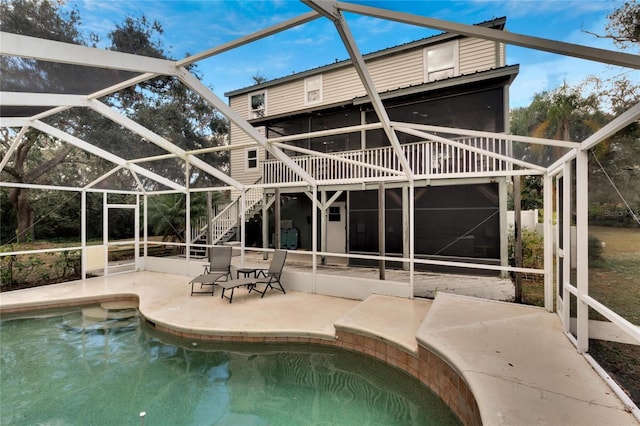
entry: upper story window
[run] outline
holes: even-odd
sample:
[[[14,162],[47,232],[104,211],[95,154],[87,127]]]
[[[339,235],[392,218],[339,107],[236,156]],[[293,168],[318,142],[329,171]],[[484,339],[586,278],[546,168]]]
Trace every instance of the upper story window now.
[[[263,118],[266,114],[266,94],[265,90],[260,92],[256,92],[249,95],[249,118],[252,119]]]
[[[256,148],[250,148],[246,150],[246,169],[249,170],[256,170],[258,167],[258,149]]]
[[[424,52],[425,64],[425,81],[432,81],[452,77],[459,74],[458,41],[452,42],[431,47],[425,48]]]
[[[322,75],[319,75],[307,78],[306,78],[304,82],[305,88],[305,105],[315,104],[322,102]]]

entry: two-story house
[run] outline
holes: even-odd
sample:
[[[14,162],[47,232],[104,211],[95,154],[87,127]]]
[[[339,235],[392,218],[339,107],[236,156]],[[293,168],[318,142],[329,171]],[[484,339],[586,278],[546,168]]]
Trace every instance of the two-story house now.
[[[409,180],[401,172],[401,163],[393,149],[351,61],[338,62],[226,93],[231,108],[244,117],[272,143],[276,144],[318,182],[318,201],[321,210],[319,250],[323,252],[373,254],[408,257],[410,227],[406,218],[408,209],[413,205],[415,257],[446,260],[465,259],[503,265],[507,263],[506,213],[507,183],[506,170],[511,165],[482,152],[510,153],[510,142],[490,137],[465,136],[454,128],[497,133],[508,132],[509,86],[518,73],[518,66],[506,66],[504,44],[448,33],[438,35],[364,55],[366,66],[391,120],[400,128],[400,123],[411,123],[414,132],[396,132],[412,176]],[[312,246],[312,198],[307,185],[281,161],[272,158],[235,125],[230,125],[231,146],[242,147],[231,151],[231,176],[244,184],[278,184],[280,226],[285,235],[278,235],[273,214],[264,220],[263,237],[247,235],[249,240],[273,247],[277,239],[281,246],[310,250]],[[499,18],[476,25],[503,30],[506,18]],[[259,232],[254,220],[247,233]],[[434,135],[428,141],[419,131]],[[415,130],[418,125],[433,126]],[[295,229],[292,240],[289,228]]]

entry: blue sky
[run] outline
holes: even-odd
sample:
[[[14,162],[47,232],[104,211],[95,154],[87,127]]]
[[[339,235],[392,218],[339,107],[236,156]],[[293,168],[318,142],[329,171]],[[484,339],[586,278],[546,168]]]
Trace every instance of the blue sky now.
[[[295,0],[250,1],[148,0],[111,1],[99,0],[70,0],[66,6],[78,6],[82,19],[82,29],[99,34],[102,38],[127,16],[145,16],[160,23],[165,31],[163,43],[168,54],[176,59],[199,52],[310,11],[307,6]],[[607,23],[606,16],[623,2],[612,0],[475,0],[459,1],[380,0],[358,2],[372,6],[422,15],[462,23],[472,24],[503,16],[507,16],[507,31],[619,51],[610,40],[596,37],[586,32],[603,34]],[[206,84],[222,97],[225,92],[251,85],[253,75],[259,74],[270,79],[284,76],[348,58],[332,23],[321,19],[244,47],[200,62],[199,69]],[[520,73],[511,87],[511,107],[527,106],[535,93],[556,88],[564,82],[575,85],[592,75],[603,78],[610,78],[623,74],[640,82],[640,72],[512,46],[507,46],[507,64],[520,64]],[[363,54],[439,33],[433,30],[348,14],[346,18]]]

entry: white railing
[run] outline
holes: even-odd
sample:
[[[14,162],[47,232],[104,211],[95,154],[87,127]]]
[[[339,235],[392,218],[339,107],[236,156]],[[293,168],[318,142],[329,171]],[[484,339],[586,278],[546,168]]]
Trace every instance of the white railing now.
[[[293,161],[318,181],[354,181],[397,176],[403,170],[392,146],[363,150],[332,153],[328,156],[311,156],[307,155],[292,157]],[[488,154],[478,153],[459,146],[454,146],[440,142],[417,142],[402,145],[403,153],[416,177],[437,177],[463,173],[500,172],[508,170],[509,165],[506,161],[497,159]],[[301,178],[282,162],[275,160],[268,160],[263,163],[263,182],[268,184],[277,183],[300,182]],[[485,137],[468,137],[454,140],[470,147],[508,156],[509,141]]]
[[[211,221],[212,233],[212,240],[209,244],[215,244],[219,241],[231,230],[237,225],[240,217],[240,207],[241,197],[225,205],[221,206],[219,205],[214,208],[214,216]],[[261,201],[263,193],[261,188],[250,188],[245,193],[245,200],[246,206],[245,213],[249,212]],[[196,241],[202,237],[207,233],[207,220],[204,218],[198,221],[192,228],[192,235],[191,242]]]

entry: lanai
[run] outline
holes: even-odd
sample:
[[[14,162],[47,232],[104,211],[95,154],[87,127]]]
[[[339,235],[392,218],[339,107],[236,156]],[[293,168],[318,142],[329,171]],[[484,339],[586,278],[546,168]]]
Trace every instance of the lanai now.
[[[80,192],[85,207],[87,193],[104,194],[105,208],[142,209],[146,214],[148,197],[156,193],[183,193],[188,201],[192,192],[235,189],[244,194],[251,186],[241,184],[201,159],[202,152],[187,152],[159,135],[131,120],[123,113],[104,104],[100,98],[161,75],[172,76],[205,99],[254,139],[255,143],[289,166],[308,186],[313,198],[318,199],[317,179],[303,170],[284,154],[280,142],[267,140],[187,70],[187,65],[317,19],[329,19],[334,23],[379,117],[380,123],[398,157],[399,167],[394,173],[397,179],[411,183],[415,177],[399,146],[397,132],[410,132],[417,136],[454,145],[454,141],[435,136],[430,128],[411,128],[404,123],[391,123],[343,14],[350,13],[381,18],[495,41],[635,69],[640,68],[640,60],[637,56],[439,20],[348,3],[309,1],[304,2],[312,9],[309,13],[177,61],[170,61],[96,49],[5,33],[1,34],[1,54],[6,57],[36,59],[36,64],[53,63],[91,69],[98,77],[95,85],[64,91],[41,91],[28,85],[29,77],[25,74],[16,87],[8,87],[1,92],[2,127],[15,129],[12,145],[1,160],[0,169],[6,167],[25,134],[32,128],[113,163],[113,169],[108,174],[74,187],[53,187],[15,182],[0,182],[0,186]],[[587,352],[589,332],[588,309],[596,310],[625,333],[640,341],[638,328],[590,296],[588,288],[587,152],[619,130],[637,121],[640,116],[640,104],[637,104],[582,142],[556,141],[501,135],[496,136],[525,143],[559,146],[568,152],[549,167],[487,152],[483,153],[514,165],[509,175],[541,175],[544,182],[544,201],[545,269],[539,270],[470,264],[469,267],[544,275],[545,284],[545,308],[550,311],[557,310],[565,331],[580,353]],[[46,123],[46,118],[72,108],[87,108],[114,121],[143,140],[160,148],[164,154],[143,158],[125,158]],[[575,211],[577,235],[576,253],[577,275],[571,278],[567,261],[561,270],[554,269],[554,255],[570,258],[571,247],[554,247],[558,234],[570,241],[570,222],[564,221],[557,232],[553,227],[554,187],[565,194],[576,193],[574,210],[569,196],[561,200],[556,210],[568,218]],[[175,162],[176,167],[195,168],[220,180],[224,185],[214,188],[189,188],[188,183],[169,180],[145,167],[148,162],[168,160]],[[109,205],[106,194],[124,191],[95,188],[98,183],[121,171],[129,173],[133,189],[124,192],[137,197],[135,205]],[[159,267],[152,257],[139,256],[136,249],[135,269],[152,270]],[[577,299],[577,332],[574,338],[570,333],[570,294]],[[409,264],[410,279],[406,296],[412,298],[414,265],[421,262],[414,259],[411,240],[409,257],[403,260]],[[310,254],[314,279],[309,287],[312,293],[316,291],[315,275],[319,257],[332,254],[314,250]],[[89,249],[84,235],[82,245],[63,249],[83,252],[83,276],[86,275]],[[177,269],[188,265],[190,241],[186,241],[184,264],[176,264]],[[554,295],[554,273],[563,283],[562,290]],[[147,240],[136,238],[135,245],[147,253]],[[312,224],[318,224],[317,208],[313,210]],[[411,213],[409,205],[409,227],[415,226]],[[240,249],[243,259],[245,246],[241,241]],[[83,209],[83,230],[87,219]],[[319,237],[314,233],[314,248]],[[459,135],[469,133],[457,128]],[[6,252],[2,256],[22,253]]]

